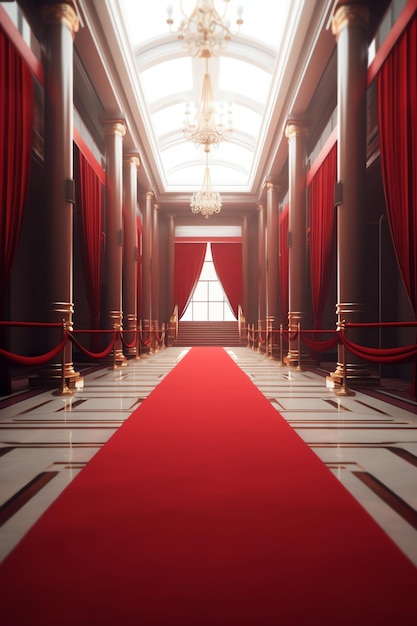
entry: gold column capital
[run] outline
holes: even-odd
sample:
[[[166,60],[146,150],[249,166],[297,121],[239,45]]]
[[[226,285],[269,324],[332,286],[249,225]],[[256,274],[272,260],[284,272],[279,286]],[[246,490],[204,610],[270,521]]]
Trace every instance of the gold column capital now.
[[[272,191],[280,192],[281,190],[282,185],[278,182],[273,182],[272,179],[266,179],[265,186],[267,192],[274,192]]]
[[[144,198],[148,201],[150,201],[153,197],[154,195],[152,191],[148,191],[144,194]]]
[[[285,134],[289,142],[295,137],[306,136],[309,128],[309,124],[307,120],[300,118],[301,119],[293,118],[288,118],[285,130]]]
[[[133,166],[137,168],[141,165],[141,163],[139,157],[136,153],[125,153],[124,156],[123,161],[124,159],[124,164],[128,166]]]
[[[258,204],[257,206],[257,210],[260,212],[264,210],[264,205],[262,204]]]
[[[46,24],[56,24],[60,23],[66,26],[74,39],[75,34],[79,29],[79,19],[76,12],[71,4],[65,3],[60,3],[56,4],[45,4],[42,8],[42,13],[43,19]]]
[[[126,133],[126,124],[124,118],[114,118],[112,119],[106,119],[102,121],[102,125],[105,133],[105,135],[118,135],[124,137]]]
[[[349,26],[358,26],[364,28],[367,26],[369,19],[370,12],[368,7],[365,4],[352,2],[353,3],[339,4],[336,9],[332,21],[332,32],[336,37],[336,41],[337,41],[341,31]]]
[[[153,207],[155,211],[158,211],[160,207],[159,204],[155,203]]]

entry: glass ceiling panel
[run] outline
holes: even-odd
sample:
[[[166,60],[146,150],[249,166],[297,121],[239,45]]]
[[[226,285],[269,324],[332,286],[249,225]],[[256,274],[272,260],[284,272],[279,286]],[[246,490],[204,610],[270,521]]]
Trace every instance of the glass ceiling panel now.
[[[168,106],[155,113],[152,117],[157,134],[161,136],[172,132],[176,130],[182,130],[183,124],[185,107],[184,103]]]
[[[232,104],[232,118],[233,128],[237,130],[241,130],[247,134],[256,137],[260,128],[262,118],[260,114],[244,106],[234,103]]]
[[[231,142],[225,142],[216,149],[212,149],[209,155],[209,165],[216,163],[223,164],[228,167],[233,166],[242,171],[248,175],[252,159],[252,152]],[[190,142],[184,142],[161,151],[161,156],[164,165],[170,174],[180,169],[182,163],[189,164],[191,163],[205,165],[205,156],[202,149],[196,149]]]
[[[242,36],[247,35],[256,39],[263,43],[278,49],[281,43],[285,26],[287,21],[287,17],[295,0],[239,0],[243,7],[243,15],[244,23],[241,29]]]
[[[191,161],[184,161],[178,159],[175,167],[171,170],[167,169],[167,182],[169,186],[183,186],[194,189],[202,185],[204,176],[205,162],[196,155],[195,159]],[[214,160],[209,160],[210,173],[213,186],[238,185],[247,185],[247,173],[243,170],[239,170],[239,163],[230,162],[225,165],[217,165]],[[174,156],[176,151],[172,150]]]
[[[160,63],[140,73],[141,82],[143,86],[145,94],[150,103],[152,103],[160,99],[179,92],[191,91],[192,87],[192,69],[191,58],[187,57],[182,57]]]
[[[231,47],[227,56],[212,57],[209,67],[217,110],[224,101],[226,111],[231,103],[233,131],[229,142],[225,142],[210,153],[209,163],[213,186],[229,187],[247,186],[254,166],[253,160],[263,116],[270,106],[268,99],[275,64],[274,57],[282,44],[294,5],[294,0],[217,0],[213,1],[221,15],[227,7],[227,20],[234,29],[238,6],[242,5],[244,22],[238,36],[241,46],[238,57],[233,55],[236,50]],[[196,60],[184,52],[183,46],[170,31],[166,22],[168,4],[172,3],[174,27],[178,27],[181,19],[178,0],[109,0],[118,4],[124,19],[124,25],[138,65],[139,78],[149,113],[148,119],[153,127],[148,129],[160,151],[158,164],[162,166],[161,177],[168,187],[200,187],[203,181],[205,162],[204,153],[194,148],[192,143],[184,141],[182,131],[187,99],[192,106],[200,100],[202,72],[198,71]],[[183,0],[184,12],[189,15],[195,7],[196,0]],[[260,68],[269,57],[271,73]],[[140,71],[141,59],[147,69]]]
[[[222,58],[219,73],[219,87],[225,91],[234,92],[250,98],[255,101],[264,102],[267,97],[271,81],[271,77],[269,73],[253,65],[234,58]]]
[[[126,23],[127,30],[131,44],[135,47],[165,32],[169,32],[166,22],[167,14],[167,2],[164,0],[133,0],[118,0],[123,13],[127,16]]]

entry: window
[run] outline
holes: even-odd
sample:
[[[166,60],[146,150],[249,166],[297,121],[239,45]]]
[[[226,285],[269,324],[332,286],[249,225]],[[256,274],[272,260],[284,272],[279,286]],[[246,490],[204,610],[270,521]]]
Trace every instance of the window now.
[[[235,321],[235,317],[231,309],[221,284],[217,276],[213,263],[210,243],[207,243],[206,254],[202,270],[191,300],[181,319],[183,321]]]

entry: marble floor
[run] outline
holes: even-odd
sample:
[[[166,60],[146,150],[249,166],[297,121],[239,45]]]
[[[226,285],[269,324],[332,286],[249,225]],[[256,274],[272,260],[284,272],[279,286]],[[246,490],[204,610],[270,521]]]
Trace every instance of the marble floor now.
[[[281,366],[279,362],[244,347],[224,348],[289,424],[337,477],[417,567],[417,402],[405,401],[394,394],[371,393],[357,390],[350,396],[340,396],[326,386],[324,372],[313,370],[298,371]],[[9,553],[31,526],[77,474],[187,352],[187,348],[171,347],[139,360],[129,360],[127,366],[116,370],[109,368],[78,368],[84,379],[84,387],[70,396],[59,396],[52,390],[44,391],[28,386],[26,379],[17,380],[12,395],[0,399],[0,562]]]

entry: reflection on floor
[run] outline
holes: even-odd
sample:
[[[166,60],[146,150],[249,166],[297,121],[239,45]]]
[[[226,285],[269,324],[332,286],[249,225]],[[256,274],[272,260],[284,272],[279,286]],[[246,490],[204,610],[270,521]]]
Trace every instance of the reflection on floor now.
[[[343,397],[326,388],[324,376],[314,370],[299,371],[280,366],[279,362],[244,347],[225,348],[229,354],[279,412],[412,561],[417,567],[417,404],[363,391],[355,391],[355,395]],[[56,497],[186,353],[187,348],[166,348],[153,355],[130,361],[126,367],[116,370],[108,368],[81,371],[85,380],[84,389],[76,391],[73,396],[58,396],[51,392],[28,388],[25,380],[11,396],[0,399],[0,561],[4,558]]]

